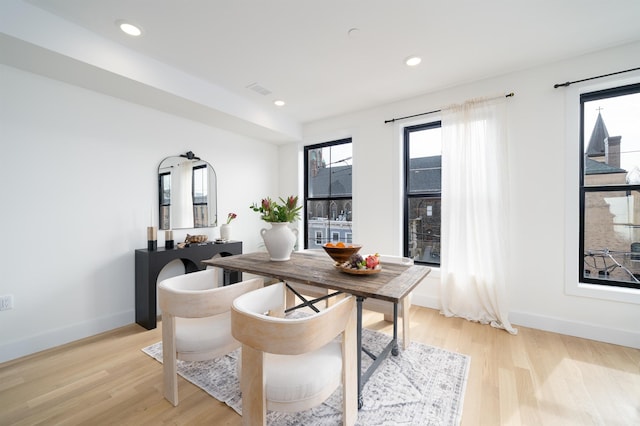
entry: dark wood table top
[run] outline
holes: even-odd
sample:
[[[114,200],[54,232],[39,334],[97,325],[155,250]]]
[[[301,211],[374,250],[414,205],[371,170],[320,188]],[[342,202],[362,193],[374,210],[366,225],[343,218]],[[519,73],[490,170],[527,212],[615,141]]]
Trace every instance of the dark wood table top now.
[[[289,261],[271,261],[267,252],[256,252],[245,254],[213,258],[202,262],[207,265],[264,276],[272,277],[287,282],[302,283],[340,291],[357,296],[379,299],[397,303],[412,291],[430,272],[429,267],[415,265],[411,266],[381,262],[382,271],[376,274],[360,275],[352,275],[339,270],[332,259],[324,253],[318,254],[299,252],[293,252]]]

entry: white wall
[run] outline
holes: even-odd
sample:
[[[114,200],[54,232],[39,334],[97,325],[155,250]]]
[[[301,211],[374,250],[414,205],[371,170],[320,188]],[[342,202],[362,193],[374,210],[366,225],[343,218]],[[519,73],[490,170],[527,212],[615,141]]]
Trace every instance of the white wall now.
[[[238,213],[233,232],[247,251],[262,249],[258,230],[265,226],[248,206],[266,196],[284,196],[301,190],[301,147],[295,144],[278,147],[5,66],[0,66],[0,129],[2,200],[0,208],[3,244],[0,250],[0,295],[14,294],[15,309],[0,312],[0,362],[134,322],[134,249],[144,247],[151,208],[157,215],[157,166],[164,157],[191,150],[211,163],[217,172],[219,214],[222,221],[230,211]],[[563,238],[573,222],[565,219],[565,200],[577,196],[566,184],[565,172],[578,160],[567,153],[577,141],[566,137],[566,89],[552,89],[553,84],[637,66],[640,43],[584,57],[462,86],[369,110],[305,125],[305,144],[354,137],[354,238],[365,245],[364,251],[401,253],[400,127],[383,123],[387,119],[431,110],[471,98],[513,91],[517,94],[510,102],[512,205],[511,321],[516,324],[640,347],[640,309],[637,304],[566,294],[565,285],[570,279],[565,271],[575,240]],[[425,306],[438,307],[438,274],[436,270],[417,290],[414,301]],[[175,239],[183,238],[186,231],[175,231]],[[217,228],[206,231],[211,238],[217,235]]]
[[[304,144],[323,142],[349,136],[353,138],[354,163],[353,167],[354,241],[364,244],[363,251],[374,251],[401,255],[401,196],[400,164],[401,134],[399,124],[384,124],[384,120],[438,109],[452,103],[459,103],[472,98],[500,95],[513,91],[516,97],[510,99],[510,168],[512,188],[510,219],[512,260],[508,267],[511,310],[510,319],[515,324],[548,330],[640,348],[640,291],[625,292],[630,302],[609,300],[605,298],[570,295],[565,290],[565,282],[574,278],[565,273],[566,265],[577,257],[577,239],[565,240],[566,224],[572,229],[578,219],[576,210],[565,215],[565,199],[577,199],[577,188],[565,184],[565,171],[576,166],[579,152],[577,134],[568,137],[566,132],[567,98],[566,89],[554,89],[553,84],[636,67],[640,52],[640,43],[607,51],[449,89],[357,113],[307,124],[303,131]],[[416,290],[414,301],[424,306],[439,308],[439,271],[435,270]],[[415,121],[403,121],[402,125],[415,124]]]
[[[263,225],[257,214],[249,210],[249,205],[267,195],[277,196],[278,178],[277,172],[278,151],[276,146],[213,128],[13,68],[0,65],[0,121],[2,201],[0,205],[3,244],[0,249],[0,295],[14,295],[14,309],[0,312],[0,362],[134,322],[134,249],[146,247],[146,228],[150,223],[151,208],[157,225],[157,167],[163,158],[191,151],[211,163],[218,174],[218,216],[224,221],[230,211],[239,215],[233,223],[233,238],[243,241],[245,251],[258,250],[261,243],[258,231]],[[208,234],[211,239],[219,234],[217,228],[187,232]],[[186,231],[173,231],[176,241],[184,238]],[[164,232],[158,232],[159,244],[163,244]]]

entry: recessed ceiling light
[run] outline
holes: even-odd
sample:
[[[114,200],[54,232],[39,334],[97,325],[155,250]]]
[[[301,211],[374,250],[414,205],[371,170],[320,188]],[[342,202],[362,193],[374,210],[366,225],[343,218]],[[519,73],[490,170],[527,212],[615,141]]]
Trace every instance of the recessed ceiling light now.
[[[285,105],[285,102],[281,100],[275,100],[274,103],[275,105],[280,107]]]
[[[405,59],[405,64],[408,66],[415,66],[421,63],[421,58],[416,56],[411,56]]]
[[[125,33],[132,36],[136,37],[141,35],[143,30],[139,27],[128,22],[121,20],[117,21],[116,20],[116,25]]]

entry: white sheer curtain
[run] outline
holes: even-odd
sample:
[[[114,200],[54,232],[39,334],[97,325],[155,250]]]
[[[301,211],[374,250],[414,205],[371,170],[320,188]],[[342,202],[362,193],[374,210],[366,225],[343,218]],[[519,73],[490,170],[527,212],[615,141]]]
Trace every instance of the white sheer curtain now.
[[[193,166],[192,161],[183,161],[176,167],[172,173],[171,190],[171,215],[173,216],[171,220],[172,227],[187,228],[194,228],[194,222],[193,199],[192,185],[193,179]]]
[[[508,239],[508,178],[506,116],[506,100],[477,100],[443,109],[442,114],[442,210],[441,297],[442,313],[447,316],[456,316],[502,328],[513,334],[517,333],[508,320],[508,305],[506,284],[508,279],[507,243]]]

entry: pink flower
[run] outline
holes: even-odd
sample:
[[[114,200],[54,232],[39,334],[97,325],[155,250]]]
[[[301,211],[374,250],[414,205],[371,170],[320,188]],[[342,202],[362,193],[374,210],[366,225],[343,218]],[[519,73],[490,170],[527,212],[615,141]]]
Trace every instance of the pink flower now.
[[[286,200],[280,197],[281,204],[276,201],[272,201],[270,197],[261,200],[260,207],[255,202],[249,207],[254,211],[260,213],[263,221],[270,222],[293,222],[299,218],[299,213],[303,206],[298,206],[298,196],[289,196]]]
[[[227,220],[227,224],[228,224],[234,219],[237,217],[237,214],[233,213],[229,213],[228,216]]]
[[[297,197],[291,196],[289,196],[287,200],[287,206],[289,209],[293,209],[296,207],[297,203]]]

